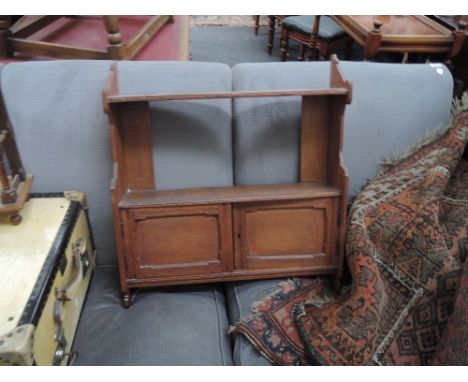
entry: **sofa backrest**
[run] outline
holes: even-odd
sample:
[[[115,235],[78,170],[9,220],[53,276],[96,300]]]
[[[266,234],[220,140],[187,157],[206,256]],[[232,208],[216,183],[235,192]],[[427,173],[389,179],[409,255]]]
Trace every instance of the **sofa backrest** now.
[[[116,263],[115,243],[109,190],[112,168],[109,129],[107,116],[103,113],[101,93],[106,84],[110,65],[109,61],[47,61],[8,64],[1,74],[1,87],[26,171],[35,174],[32,192],[58,192],[66,190],[79,190],[85,192],[89,205],[89,214],[98,253],[98,264]],[[228,186],[233,184],[232,159],[231,104],[229,100],[157,103],[151,105],[154,147],[154,165],[158,189],[164,189],[210,186]],[[120,92],[124,95],[150,93],[180,93],[194,91],[231,91],[231,68],[221,64],[180,62],[118,62],[120,76]]]
[[[108,121],[102,110],[101,92],[106,84],[110,63],[106,61],[48,61],[7,64],[1,72],[1,87],[26,170],[36,175],[32,192],[57,192],[65,190],[80,190],[86,193],[89,204],[89,214],[97,248],[99,265],[116,263],[113,223],[109,190],[112,168]],[[235,99],[231,110],[231,100],[170,101],[151,104],[156,182],[158,189],[200,187],[297,181],[298,138],[300,111],[300,99],[289,98]],[[346,109],[344,154],[350,177],[350,193],[356,191],[366,179],[373,176],[380,160],[400,150],[437,125],[448,121],[453,80],[444,66],[341,62],[344,74],[353,84],[353,102]],[[328,87],[329,62],[242,64],[232,69],[222,64],[186,62],[118,62],[120,92],[125,95],[149,93],[176,93],[241,90]]]
[[[397,154],[422,137],[425,132],[448,122],[453,88],[452,76],[446,67],[440,64],[391,64],[360,62],[340,62],[343,74],[353,84],[353,98],[351,104],[346,107],[344,125],[344,159],[349,175],[349,193],[354,194],[369,179],[374,177],[381,161]],[[298,182],[299,137],[301,104],[299,97],[271,97],[258,99],[233,99],[234,164],[236,184],[264,184]],[[330,63],[326,62],[317,62],[291,63],[256,63],[236,65],[233,69],[233,91],[317,88],[328,88]]]
[[[1,78],[1,87],[7,109],[15,134],[18,146],[26,171],[35,175],[32,188],[32,192],[60,192],[66,190],[80,190],[86,194],[90,207],[89,211],[92,229],[99,252],[98,261],[108,261],[101,256],[115,252],[114,235],[110,205],[109,189],[112,167],[108,124],[106,116],[102,111],[101,91],[106,82],[109,63],[101,61],[47,61],[43,62],[11,63],[5,66]]]
[[[195,187],[233,186],[231,111],[231,103],[229,99],[213,99],[207,100],[164,101],[150,103],[153,145],[153,160],[157,189],[179,189]],[[232,83],[231,70],[227,65],[211,63],[185,62],[137,62],[123,61],[118,63],[120,94],[126,95],[204,92],[222,92],[231,91]]]

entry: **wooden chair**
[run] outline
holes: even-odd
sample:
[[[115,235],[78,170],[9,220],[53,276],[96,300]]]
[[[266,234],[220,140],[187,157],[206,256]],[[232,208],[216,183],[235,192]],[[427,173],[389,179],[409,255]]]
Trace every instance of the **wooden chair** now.
[[[267,45],[268,53],[270,56],[272,53],[274,41],[275,25],[281,26],[283,22],[284,19],[289,16],[283,15],[268,15],[269,21],[268,43]]]
[[[305,49],[309,48],[308,60],[315,60],[318,58],[327,58],[331,52],[343,48],[349,47],[351,40],[343,30],[328,16],[291,16],[284,18],[282,23],[281,38],[281,60],[285,62],[290,38],[300,44],[299,60],[304,61]]]
[[[273,47],[275,29],[276,25],[281,26],[282,22],[287,16],[283,15],[268,15],[269,22],[268,41],[267,47],[268,51],[268,54],[271,55]],[[255,24],[254,31],[255,29],[255,35],[258,35],[258,32],[260,24],[260,17],[261,16],[258,15],[254,16]]]

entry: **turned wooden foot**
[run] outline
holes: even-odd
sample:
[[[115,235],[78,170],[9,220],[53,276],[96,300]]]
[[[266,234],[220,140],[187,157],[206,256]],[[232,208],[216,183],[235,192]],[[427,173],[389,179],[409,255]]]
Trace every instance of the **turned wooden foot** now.
[[[10,216],[10,223],[13,225],[19,225],[21,223],[22,219],[22,218],[19,214],[15,214]]]
[[[286,61],[287,52],[288,46],[288,41],[287,39],[283,39],[281,42],[281,50],[280,59],[282,62]]]
[[[129,292],[123,292],[122,295],[122,303],[124,308],[128,309],[131,305],[131,293]]]

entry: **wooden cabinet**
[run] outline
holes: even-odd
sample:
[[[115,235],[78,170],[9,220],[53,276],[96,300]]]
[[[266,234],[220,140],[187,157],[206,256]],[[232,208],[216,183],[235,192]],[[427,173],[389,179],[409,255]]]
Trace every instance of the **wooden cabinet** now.
[[[229,205],[217,204],[199,206],[169,207],[126,209],[120,213],[124,218],[123,232],[131,232],[125,243],[125,252],[133,255],[128,259],[130,271],[127,273],[137,279],[160,279],[178,276],[185,276],[202,275],[232,271],[232,238],[231,209]]]
[[[335,256],[336,248],[329,243],[336,243],[336,220],[331,217],[337,214],[337,204],[338,198],[321,198],[282,202],[266,202],[242,204],[234,208],[235,267],[234,269],[270,271],[286,270],[295,271],[307,269],[312,272],[320,267],[332,266],[337,263]]]
[[[115,223],[120,275],[124,306],[130,306],[130,289],[152,286],[242,280],[297,275],[332,274],[337,285],[341,276],[343,263],[348,179],[342,160],[343,130],[343,117],[345,106],[351,99],[351,85],[341,74],[336,57],[331,57],[331,88],[271,91],[121,96],[118,91],[117,68],[112,65],[109,81],[104,93],[104,107],[109,116],[114,166],[111,195]],[[274,97],[279,96],[302,96],[302,106],[299,183],[285,184],[198,188],[178,190],[158,190],[153,170],[149,102],[168,102],[175,100],[256,97]]]

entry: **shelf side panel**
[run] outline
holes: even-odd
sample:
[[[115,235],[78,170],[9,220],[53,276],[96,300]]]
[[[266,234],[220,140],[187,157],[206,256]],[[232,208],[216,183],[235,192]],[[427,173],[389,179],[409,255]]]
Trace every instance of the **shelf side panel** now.
[[[156,189],[153,166],[151,125],[149,107],[148,102],[135,102],[137,103],[120,104],[120,122],[119,127],[124,137],[125,158],[128,181],[128,188],[132,190],[149,189]]]
[[[320,97],[302,97],[302,104],[301,134],[300,147],[300,182],[324,182],[327,175],[327,157],[329,134],[328,130],[329,118],[329,107],[330,97],[318,96]]]

